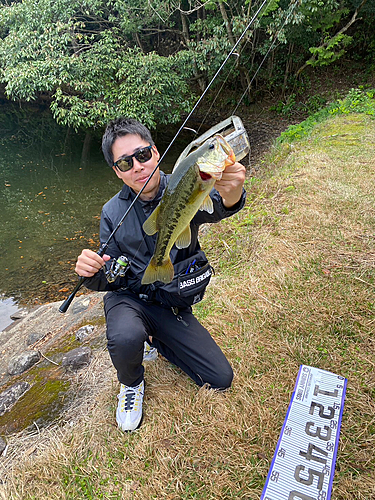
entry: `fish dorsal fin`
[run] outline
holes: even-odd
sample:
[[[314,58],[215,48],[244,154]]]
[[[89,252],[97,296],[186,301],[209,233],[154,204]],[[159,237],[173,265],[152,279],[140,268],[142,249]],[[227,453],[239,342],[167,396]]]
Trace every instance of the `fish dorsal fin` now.
[[[177,239],[175,243],[176,247],[179,249],[186,248],[190,245],[191,241],[191,236],[190,223],[180,234]]]
[[[160,208],[158,205],[156,208],[148,218],[143,224],[143,229],[144,231],[147,235],[151,235],[155,234],[158,230],[157,225],[157,219]]]
[[[204,211],[206,211],[211,214],[214,212],[214,209],[211,197],[208,195],[203,201],[203,202],[199,210]]]

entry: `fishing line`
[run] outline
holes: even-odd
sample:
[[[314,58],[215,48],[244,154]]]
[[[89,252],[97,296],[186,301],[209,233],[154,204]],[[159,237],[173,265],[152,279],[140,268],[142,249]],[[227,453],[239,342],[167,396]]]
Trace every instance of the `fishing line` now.
[[[195,111],[202,100],[223,68],[238,46],[248,31],[259,15],[267,1],[271,2],[273,0],[264,0],[263,2],[251,20],[245,28],[241,35],[235,44],[232,48],[219,68],[194,106],[188,115],[172,140],[161,157],[155,170],[159,165],[162,161],[169,150],[185,126],[187,122]],[[153,171],[150,176],[150,178],[153,174]]]
[[[248,84],[243,94],[231,114],[233,116],[242,102],[246,94],[249,90],[253,82],[260,70],[268,56],[270,52],[273,48],[277,39],[277,38],[287,22],[289,18],[292,14],[299,0],[297,0],[294,4],[288,15],[286,17],[282,25],[279,30],[275,34],[272,42],[268,50],[249,83]],[[221,93],[224,87],[235,67],[235,62],[232,67],[227,76],[223,82],[215,97],[207,112],[198,128],[198,133],[206,120],[218,97]],[[244,50],[249,40],[247,40],[244,45],[241,49],[240,54],[233,52],[232,55],[236,55],[238,58]]]
[[[277,38],[286,24],[289,18],[293,13],[295,8],[299,2],[299,0],[296,0],[289,13],[286,17],[282,25],[278,31],[274,36],[274,38],[270,46],[263,59],[259,65],[251,80],[248,85],[241,97],[236,106],[233,110],[231,114],[232,115],[234,115],[242,102],[246,94],[249,90],[252,84],[264,63],[274,46],[276,42]]]

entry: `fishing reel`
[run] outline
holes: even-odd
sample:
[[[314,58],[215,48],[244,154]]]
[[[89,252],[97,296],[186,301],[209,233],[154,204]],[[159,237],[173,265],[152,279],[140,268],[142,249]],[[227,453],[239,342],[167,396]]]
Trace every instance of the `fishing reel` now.
[[[129,268],[130,264],[130,263],[127,257],[123,255],[122,255],[116,259],[113,259],[110,269],[104,274],[106,274],[106,278],[109,283],[113,282],[118,278],[124,277]]]

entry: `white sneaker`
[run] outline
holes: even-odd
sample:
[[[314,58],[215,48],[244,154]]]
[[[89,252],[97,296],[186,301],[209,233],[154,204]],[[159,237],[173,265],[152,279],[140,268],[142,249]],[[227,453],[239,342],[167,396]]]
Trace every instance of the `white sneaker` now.
[[[143,357],[143,361],[151,361],[156,360],[158,356],[158,352],[156,348],[149,345],[145,340],[144,345],[144,350]]]
[[[137,429],[141,423],[142,417],[142,406],[144,391],[144,380],[138,386],[132,387],[121,384],[120,392],[118,396],[118,404],[116,414],[116,420],[119,428],[125,432]]]

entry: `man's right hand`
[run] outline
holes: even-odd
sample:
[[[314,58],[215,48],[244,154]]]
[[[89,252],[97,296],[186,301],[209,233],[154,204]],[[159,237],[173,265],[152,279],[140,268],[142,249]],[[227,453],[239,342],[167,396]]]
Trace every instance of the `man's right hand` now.
[[[84,249],[78,258],[76,263],[75,270],[78,275],[84,277],[91,277],[95,275],[104,265],[106,261],[110,260],[110,256],[105,254],[101,257],[93,251],[88,249]]]

